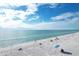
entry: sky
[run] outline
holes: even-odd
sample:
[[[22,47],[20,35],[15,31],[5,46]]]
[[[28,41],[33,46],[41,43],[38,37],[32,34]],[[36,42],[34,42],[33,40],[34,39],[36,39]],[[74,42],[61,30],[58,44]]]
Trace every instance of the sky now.
[[[0,1],[0,28],[14,28],[19,29],[17,28],[21,29],[25,28],[23,29],[28,29],[33,30],[31,29],[40,30],[46,30],[44,29],[49,30],[79,30],[79,25],[78,27],[79,23],[79,3],[25,3],[28,1],[24,0],[6,0],[8,1],[4,0],[5,1],[1,0]]]

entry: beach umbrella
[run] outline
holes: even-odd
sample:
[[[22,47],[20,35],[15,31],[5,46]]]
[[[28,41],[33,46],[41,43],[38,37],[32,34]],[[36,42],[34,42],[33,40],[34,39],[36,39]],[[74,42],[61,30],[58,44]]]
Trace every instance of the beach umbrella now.
[[[61,46],[58,44],[54,44],[53,47],[55,48],[59,48]]]

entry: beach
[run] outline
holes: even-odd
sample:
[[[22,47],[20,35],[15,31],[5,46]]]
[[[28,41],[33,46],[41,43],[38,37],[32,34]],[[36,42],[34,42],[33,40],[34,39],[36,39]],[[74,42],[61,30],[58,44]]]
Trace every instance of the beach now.
[[[79,56],[79,32],[75,33],[69,34],[59,36],[47,38],[48,39],[37,40],[25,43],[16,45],[14,46],[4,48],[0,48],[0,56]],[[61,53],[61,49],[63,49],[68,52],[71,52],[73,54],[67,54]],[[56,48],[55,45],[59,45],[60,46]],[[58,38],[56,41],[56,37]]]

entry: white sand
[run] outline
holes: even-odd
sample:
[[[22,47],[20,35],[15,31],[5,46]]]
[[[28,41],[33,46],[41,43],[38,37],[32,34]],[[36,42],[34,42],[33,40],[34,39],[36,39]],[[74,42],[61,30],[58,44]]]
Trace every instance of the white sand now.
[[[3,56],[53,56],[51,55],[60,56],[69,56],[71,55],[61,53],[60,50],[62,47],[65,51],[72,52],[72,55],[77,56],[79,55],[79,32],[77,33],[70,34],[66,35],[60,36],[57,37],[61,40],[55,40],[55,37],[41,40],[30,42],[22,44],[17,45],[15,46],[4,48],[0,48],[0,55]],[[57,48],[52,47],[56,44],[59,44],[60,46],[61,47]],[[21,48],[23,49],[19,51],[18,49]],[[50,40],[53,40],[53,42],[50,42]],[[42,45],[39,45],[39,43],[42,43]]]

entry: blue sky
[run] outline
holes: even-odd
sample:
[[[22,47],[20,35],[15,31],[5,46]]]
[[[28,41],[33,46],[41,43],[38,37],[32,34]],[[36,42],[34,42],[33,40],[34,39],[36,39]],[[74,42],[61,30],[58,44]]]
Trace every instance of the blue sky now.
[[[75,29],[78,30],[79,28],[79,10],[78,6],[79,8],[79,3],[56,3],[58,4],[54,3],[30,3],[26,4],[25,1],[23,4],[23,2],[21,3],[17,2],[13,2],[12,4],[9,2],[7,2],[7,4],[3,2],[4,3],[0,4],[0,27],[3,28],[24,28],[32,30],[30,29],[36,29],[41,30],[39,29],[43,30],[41,29],[55,30],[55,29],[58,30],[63,30],[61,29],[67,30],[71,30]]]
[[[23,5],[21,6],[17,6],[13,9],[17,10],[26,11],[27,10],[27,6]]]

